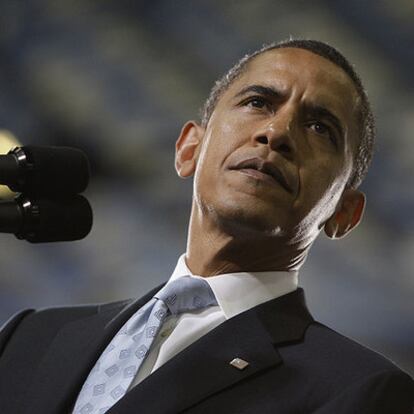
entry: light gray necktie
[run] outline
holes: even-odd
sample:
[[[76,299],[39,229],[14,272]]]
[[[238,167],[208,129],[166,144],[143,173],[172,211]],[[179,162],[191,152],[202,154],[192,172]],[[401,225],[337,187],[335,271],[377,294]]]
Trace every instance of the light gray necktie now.
[[[168,315],[175,314],[202,308],[217,304],[214,294],[206,281],[200,278],[184,276],[166,285],[145,305],[132,316],[123,326],[109,344],[93,368],[82,388],[75,404],[73,414],[103,414],[113,406],[127,391],[144,360],[161,326]]]

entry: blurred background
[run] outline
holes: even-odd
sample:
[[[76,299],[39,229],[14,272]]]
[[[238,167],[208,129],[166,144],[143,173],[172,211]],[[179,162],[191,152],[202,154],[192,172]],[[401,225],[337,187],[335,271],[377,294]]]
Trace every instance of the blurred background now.
[[[410,0],[236,0],[129,0],[106,1],[102,0],[25,0],[19,1],[0,1],[0,108],[1,150],[13,133],[24,145],[63,145],[79,147],[87,153],[92,163],[92,180],[86,195],[94,208],[94,228],[87,238],[79,242],[33,245],[6,234],[0,235],[0,323],[22,308],[105,301],[136,297],[169,278],[179,255],[185,250],[186,228],[190,210],[192,181],[177,179],[173,165],[175,141],[184,121],[196,118],[211,86],[238,58],[268,42],[294,36],[328,41],[341,50],[356,66],[365,82],[377,116],[378,138],[375,159],[363,188],[369,198],[364,222],[346,239],[334,243],[321,235],[300,274],[300,283],[306,290],[308,303],[315,317],[344,334],[385,355],[414,375],[414,134],[414,2]]]

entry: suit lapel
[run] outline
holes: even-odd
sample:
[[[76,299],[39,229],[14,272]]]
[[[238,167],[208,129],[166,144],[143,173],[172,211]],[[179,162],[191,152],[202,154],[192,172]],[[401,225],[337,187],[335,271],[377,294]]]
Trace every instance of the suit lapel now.
[[[312,319],[305,306],[302,289],[260,305],[225,322],[187,348],[169,361],[129,392],[109,410],[108,414],[125,414],[136,411],[137,407],[144,407],[146,412],[156,414],[177,413],[230,386],[255,374],[280,365],[282,361],[275,345],[300,340]],[[81,386],[98,358],[114,335],[136,310],[148,301],[161,287],[157,287],[140,300],[111,306],[105,305],[93,315],[67,324],[57,334],[41,363],[33,381],[32,386],[25,399],[26,404],[24,413],[40,413],[61,414],[69,411],[74,403]],[[236,357],[249,361],[249,366],[243,370],[239,370],[228,363]],[[47,394],[46,398],[36,398]]]
[[[91,316],[66,324],[57,334],[40,364],[26,399],[25,413],[40,413],[61,414],[67,412],[75,401],[76,397],[94,364],[114,335],[136,310],[146,303],[160,287],[157,287],[142,298],[134,302],[128,301],[115,305],[105,305],[98,308],[97,313]],[[40,395],[48,397],[45,398],[36,398]]]
[[[184,350],[161,367],[128,393],[109,410],[107,414],[125,414],[133,412],[140,408],[153,414],[177,413],[194,405],[206,398],[253,375],[280,365],[282,360],[277,350],[277,345],[301,340],[307,327],[313,319],[306,308],[302,289],[260,305],[225,322]],[[228,363],[237,357],[249,362],[249,366],[243,370],[239,370]]]

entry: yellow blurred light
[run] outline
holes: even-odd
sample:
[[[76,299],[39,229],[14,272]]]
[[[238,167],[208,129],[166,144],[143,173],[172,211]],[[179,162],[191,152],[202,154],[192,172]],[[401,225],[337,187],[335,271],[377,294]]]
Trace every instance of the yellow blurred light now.
[[[16,137],[9,131],[0,129],[0,154],[6,154],[13,148],[17,146],[21,145]],[[8,187],[4,185],[0,185],[0,199],[8,199],[14,197],[15,193],[11,191]]]

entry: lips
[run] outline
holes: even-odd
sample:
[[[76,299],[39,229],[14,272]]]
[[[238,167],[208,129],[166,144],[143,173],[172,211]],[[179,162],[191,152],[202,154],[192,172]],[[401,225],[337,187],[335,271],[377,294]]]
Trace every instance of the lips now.
[[[234,170],[255,170],[260,172],[269,176],[276,182],[281,185],[284,189],[290,193],[293,193],[292,187],[284,175],[279,168],[272,163],[256,157],[241,161],[234,166],[229,169]]]

